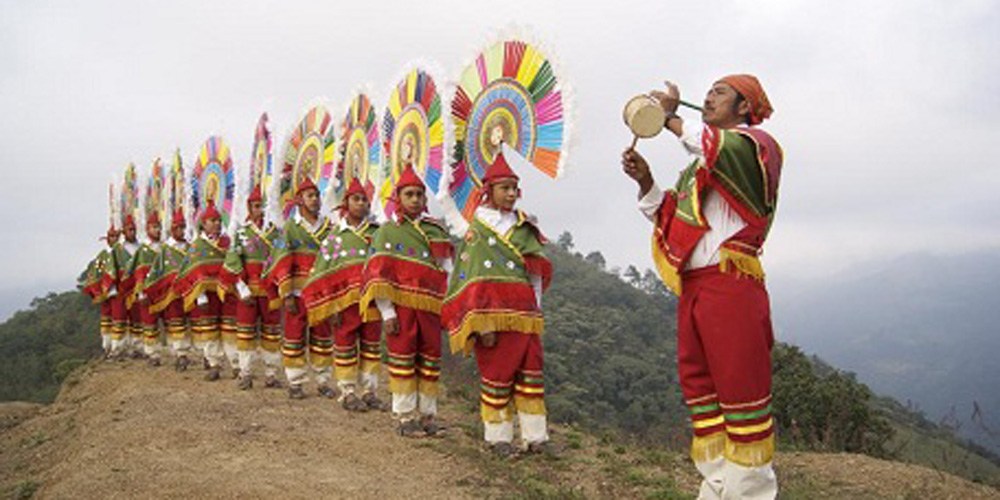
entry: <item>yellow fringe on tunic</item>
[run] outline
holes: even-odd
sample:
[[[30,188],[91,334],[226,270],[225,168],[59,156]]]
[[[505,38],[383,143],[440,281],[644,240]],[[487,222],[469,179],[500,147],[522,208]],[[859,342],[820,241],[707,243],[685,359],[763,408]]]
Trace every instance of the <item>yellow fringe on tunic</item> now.
[[[763,281],[765,274],[761,263],[758,257],[754,255],[750,255],[739,251],[727,248],[724,246],[720,248],[720,260],[719,267],[721,272],[751,277],[759,281]]]
[[[356,288],[349,290],[339,297],[325,302],[318,306],[309,308],[307,315],[309,326],[314,326],[328,319],[332,316],[346,309],[360,300],[360,291]]]
[[[473,333],[482,332],[490,332],[513,331],[530,334],[542,334],[544,330],[544,318],[537,312],[528,313],[519,311],[508,310],[510,311],[494,311],[470,312],[464,318],[457,331],[450,334],[450,345],[452,354],[461,351],[467,356],[473,352],[475,339],[471,338]]]
[[[401,289],[392,283],[384,282],[378,282],[369,284],[360,300],[360,305],[363,321],[370,322],[376,320],[371,315],[369,305],[376,299],[384,298],[389,300],[394,304],[412,309],[425,311],[440,314],[442,306],[442,299],[430,296],[425,293]]]

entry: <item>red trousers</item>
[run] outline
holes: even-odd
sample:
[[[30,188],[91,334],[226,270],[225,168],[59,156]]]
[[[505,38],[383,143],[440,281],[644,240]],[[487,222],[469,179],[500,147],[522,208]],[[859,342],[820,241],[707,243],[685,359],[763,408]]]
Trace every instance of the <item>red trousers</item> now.
[[[236,300],[235,315],[236,338],[237,348],[244,351],[256,349],[259,330],[260,334],[259,340],[262,348],[271,352],[275,352],[279,349],[281,338],[280,327],[281,315],[280,310],[269,310],[267,297],[253,297],[246,300]]]
[[[112,321],[112,309],[110,300],[105,300],[100,303],[100,333],[103,335],[110,335],[112,332],[113,319]]]
[[[221,334],[224,341],[229,344],[235,344],[237,339],[236,317],[239,299],[233,294],[227,294],[225,300],[222,304],[220,312],[220,324]]]
[[[711,460],[724,453],[727,459],[745,465],[754,466],[769,462],[773,453],[773,422],[771,418],[771,352],[773,338],[768,295],[763,283],[753,279],[720,272],[716,266],[687,272],[682,275],[682,292],[678,305],[678,371],[683,395],[690,411],[694,435],[692,455],[696,462]]]
[[[112,323],[112,328],[111,332],[114,340],[122,340],[128,332],[129,324],[129,318],[128,311],[125,306],[124,297],[118,294],[106,299],[110,303]]]
[[[396,304],[395,308],[399,322],[399,332],[395,335],[386,335],[390,381],[390,391],[394,394],[412,394],[416,392],[430,396],[437,396],[441,354],[442,334],[440,315],[435,313],[407,308]]]
[[[491,347],[484,347],[477,341],[475,348],[475,355],[481,378],[481,417],[486,422],[496,423],[512,420],[513,415],[510,409],[512,395],[517,412],[544,415],[543,349],[540,335],[509,331],[496,333],[496,344]]]
[[[221,325],[222,303],[216,294],[210,292],[205,295],[208,299],[207,304],[197,305],[190,311],[189,316],[191,323],[192,330],[197,341],[202,342],[214,341],[219,339],[221,335]]]
[[[171,339],[176,340],[180,340],[184,338],[186,334],[186,317],[183,308],[183,303],[182,299],[175,299],[161,312],[167,332]]]
[[[360,315],[359,306],[355,304],[340,312],[340,322],[334,331],[334,363],[335,379],[354,384],[358,379],[359,365],[361,371],[365,373],[377,373],[381,363],[380,343],[381,337],[381,321],[363,323]]]
[[[310,328],[308,324],[307,313],[304,301],[299,297],[294,297],[297,307],[297,313],[293,314],[290,308],[284,308],[284,341],[282,345],[283,361],[285,367],[300,368],[306,366],[305,349],[308,340],[310,355],[310,364],[315,368],[328,368],[332,365],[333,345],[332,333],[328,323],[324,322]],[[305,337],[308,330],[308,339]]]
[[[160,314],[153,314],[150,310],[150,304],[148,300],[136,301],[133,306],[137,311],[138,323],[144,339],[144,343],[151,346],[159,343],[159,331],[157,323]]]

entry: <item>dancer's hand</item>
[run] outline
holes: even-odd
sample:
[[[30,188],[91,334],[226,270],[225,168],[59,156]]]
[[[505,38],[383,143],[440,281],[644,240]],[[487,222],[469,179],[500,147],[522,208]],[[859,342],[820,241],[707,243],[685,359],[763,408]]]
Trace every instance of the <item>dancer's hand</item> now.
[[[393,318],[383,320],[382,327],[384,334],[394,336],[399,333],[399,321],[397,316]]]
[[[496,344],[496,332],[482,332],[478,334],[479,344],[486,348],[493,348]]]

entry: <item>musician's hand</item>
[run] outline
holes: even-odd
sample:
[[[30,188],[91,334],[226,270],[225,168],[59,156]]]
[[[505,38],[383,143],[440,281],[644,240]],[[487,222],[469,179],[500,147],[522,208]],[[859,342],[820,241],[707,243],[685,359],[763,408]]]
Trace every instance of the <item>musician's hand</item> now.
[[[294,297],[289,297],[285,299],[284,304],[289,313],[293,315],[298,315],[299,312],[297,302]]]
[[[486,348],[493,348],[496,344],[496,332],[481,332],[477,335],[480,345]]]
[[[666,91],[658,90],[654,90],[650,92],[650,95],[656,99],[665,112],[669,115],[675,113],[679,105],[680,98],[679,89],[676,85],[669,81],[665,81]]]
[[[649,191],[653,184],[653,178],[648,164],[641,154],[631,148],[627,148],[622,154],[622,158],[621,163],[625,174],[635,180],[639,187],[640,191],[640,197]]]
[[[399,333],[399,322],[398,317],[388,319],[384,319],[382,325],[382,329],[384,334],[394,336]]]

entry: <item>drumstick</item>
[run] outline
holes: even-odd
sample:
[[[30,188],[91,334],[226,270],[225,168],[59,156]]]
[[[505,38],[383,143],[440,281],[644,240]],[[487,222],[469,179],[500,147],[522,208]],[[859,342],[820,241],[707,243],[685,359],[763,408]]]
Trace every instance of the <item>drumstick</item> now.
[[[689,108],[700,112],[703,111],[703,108],[692,103],[683,100],[678,98],[679,104]],[[664,83],[668,88],[673,84],[669,80],[665,80]]]
[[[678,99],[679,104],[694,110],[696,110],[700,112],[703,111],[703,108],[699,106],[680,99]]]

